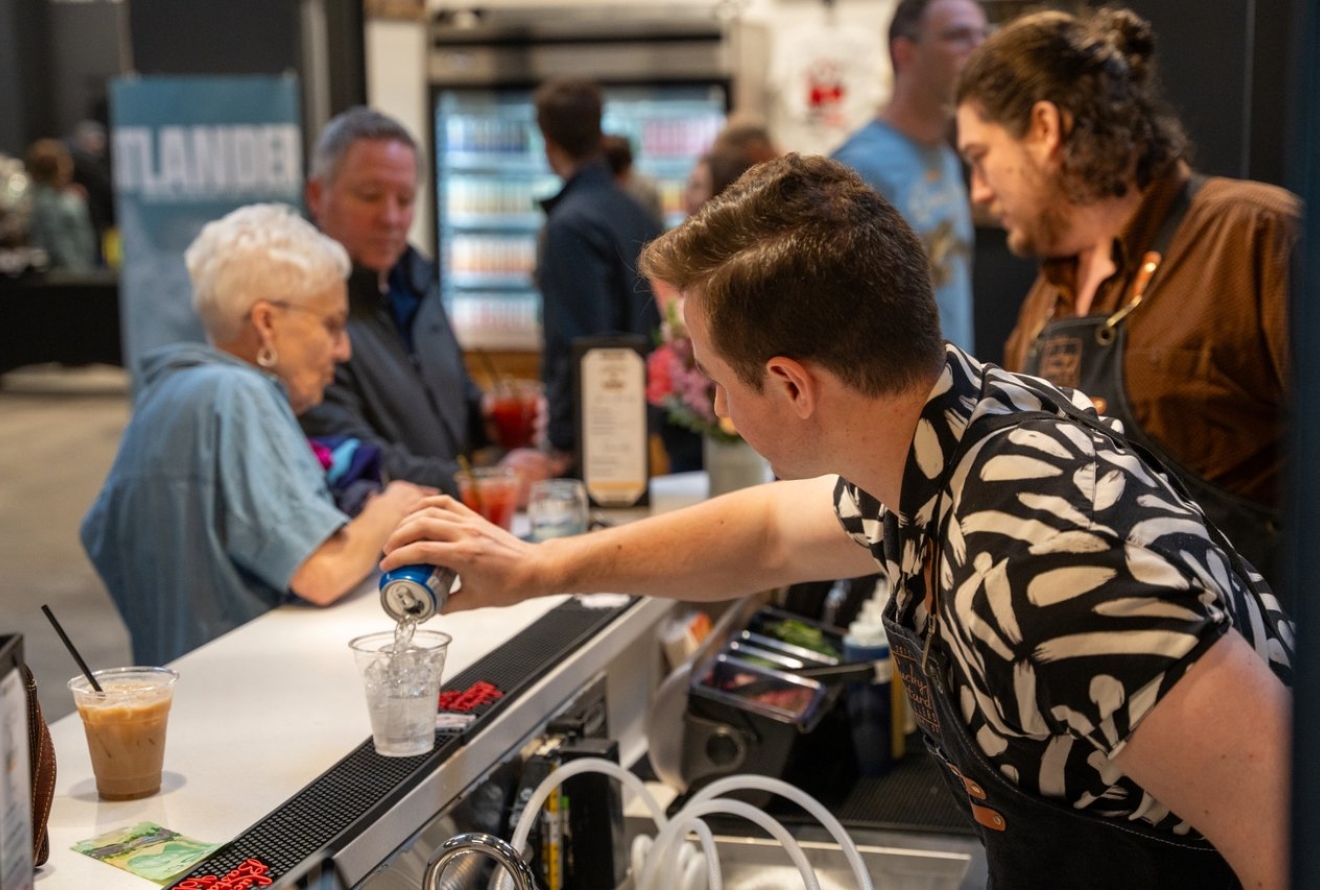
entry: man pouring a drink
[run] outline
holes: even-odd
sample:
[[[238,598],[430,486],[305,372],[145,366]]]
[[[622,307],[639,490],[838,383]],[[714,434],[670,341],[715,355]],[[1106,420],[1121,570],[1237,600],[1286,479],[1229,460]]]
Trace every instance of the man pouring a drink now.
[[[1076,392],[986,365],[942,339],[923,246],[895,209],[845,167],[826,158],[790,156],[758,166],[692,218],[645,248],[642,270],[680,291],[697,360],[716,383],[715,409],[770,461],[779,480],[616,528],[531,544],[491,525],[451,497],[432,497],[389,538],[382,569],[423,562],[452,569],[462,579],[444,611],[500,606],[556,593],[615,591],[688,600],[730,598],[795,582],[886,572],[892,587],[883,622],[922,731],[946,768],[939,770],[980,834],[994,887],[1126,888],[1286,887],[1293,628],[1273,593],[1165,468]]]

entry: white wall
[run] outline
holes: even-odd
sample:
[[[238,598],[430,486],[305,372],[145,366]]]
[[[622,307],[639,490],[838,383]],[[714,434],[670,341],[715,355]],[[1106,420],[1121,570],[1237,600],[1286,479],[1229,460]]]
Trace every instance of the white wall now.
[[[368,105],[401,121],[425,150],[432,141],[428,133],[430,122],[426,68],[427,35],[425,23],[378,19],[366,22],[365,45]],[[428,159],[421,164],[424,180],[419,189],[418,204],[411,231],[411,242],[423,252],[429,252],[434,241],[432,204],[433,190],[425,176],[433,168]]]

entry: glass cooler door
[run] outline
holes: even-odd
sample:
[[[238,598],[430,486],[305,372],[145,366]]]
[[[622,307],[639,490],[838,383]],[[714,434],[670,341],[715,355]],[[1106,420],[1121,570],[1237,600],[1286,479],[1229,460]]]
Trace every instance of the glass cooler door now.
[[[538,202],[556,194],[561,183],[548,167],[529,89],[438,88],[434,93],[437,228],[443,296],[461,344],[467,349],[536,350],[540,348],[540,297],[534,281],[537,234],[545,218]],[[604,131],[628,136],[633,146],[635,170],[655,179],[660,188],[667,226],[682,221],[682,193],[692,163],[710,145],[724,121],[728,103],[727,88],[721,84],[657,86],[605,86]]]

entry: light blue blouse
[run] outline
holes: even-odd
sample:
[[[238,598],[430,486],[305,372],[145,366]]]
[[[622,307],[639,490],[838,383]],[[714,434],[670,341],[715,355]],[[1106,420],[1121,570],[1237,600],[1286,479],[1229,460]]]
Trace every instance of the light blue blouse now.
[[[180,343],[161,348],[144,357],[144,386],[103,489],[81,525],[81,541],[127,624],[137,664],[161,665],[290,599],[288,584],[295,571],[326,539],[349,520],[335,507],[321,468],[293,414],[281,383],[241,360],[202,344]]]

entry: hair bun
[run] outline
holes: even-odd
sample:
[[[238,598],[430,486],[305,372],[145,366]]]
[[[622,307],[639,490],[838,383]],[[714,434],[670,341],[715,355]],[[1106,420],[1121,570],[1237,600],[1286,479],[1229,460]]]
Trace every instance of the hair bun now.
[[[1155,35],[1151,24],[1129,9],[1117,8],[1106,8],[1097,12],[1092,22],[1098,39],[1110,45],[1116,53],[1120,54],[1138,80],[1145,80],[1151,70],[1155,47]]]

